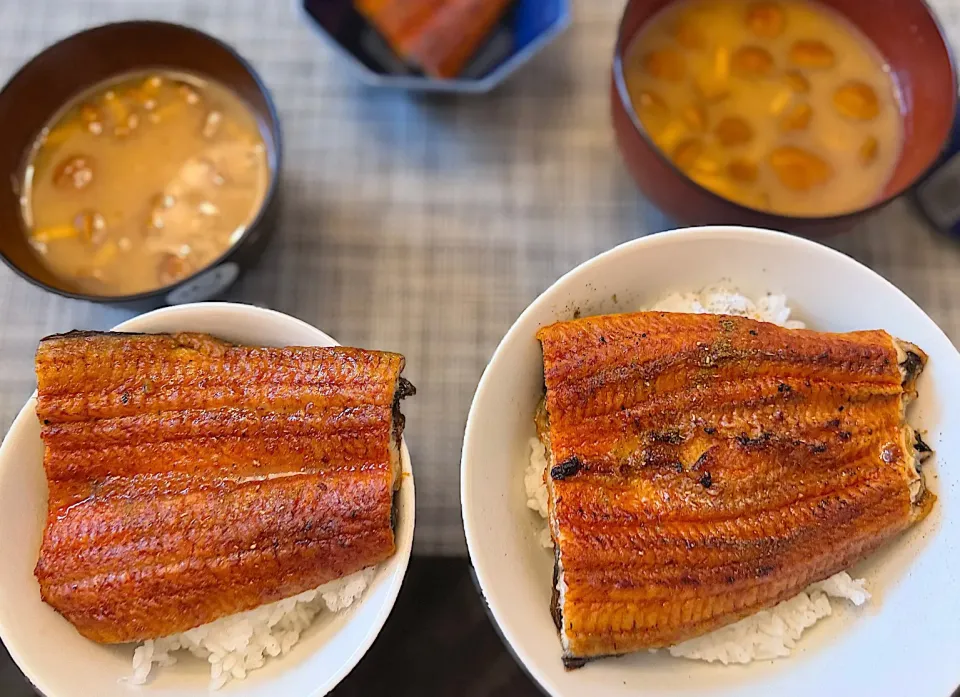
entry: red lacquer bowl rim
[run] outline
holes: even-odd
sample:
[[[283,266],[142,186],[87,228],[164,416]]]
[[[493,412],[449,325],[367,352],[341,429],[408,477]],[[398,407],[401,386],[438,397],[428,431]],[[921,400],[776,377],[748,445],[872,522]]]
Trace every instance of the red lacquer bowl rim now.
[[[656,157],[679,178],[714,202],[723,204],[737,211],[750,215],[763,215],[774,220],[790,221],[795,220],[812,223],[821,222],[825,223],[851,221],[875,212],[914,188],[930,174],[942,160],[951,143],[952,134],[958,125],[957,107],[960,96],[960,87],[956,57],[943,26],[926,0],[917,0],[926,12],[937,31],[938,37],[948,58],[952,80],[951,90],[954,115],[951,127],[935,158],[908,184],[893,192],[888,193],[869,205],[839,214],[814,216],[784,214],[747,206],[724,197],[698,183],[679,168],[654,142],[640,121],[626,87],[623,65],[623,60],[626,49],[624,33],[627,15],[635,0],[629,0],[619,22],[613,61],[613,80],[620,106],[628,116],[636,132],[649,147]]]

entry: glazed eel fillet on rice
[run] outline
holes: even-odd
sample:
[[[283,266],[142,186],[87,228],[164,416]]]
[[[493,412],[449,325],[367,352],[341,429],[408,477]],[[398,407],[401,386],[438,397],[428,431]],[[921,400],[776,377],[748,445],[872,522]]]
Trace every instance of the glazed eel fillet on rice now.
[[[936,497],[925,489],[919,463],[930,450],[905,421],[905,411],[927,358],[921,349],[878,330],[833,334],[788,329],[735,316],[644,312],[564,321],[540,330],[547,395],[536,416],[538,432],[548,454],[549,523],[556,550],[553,609],[567,667],[578,667],[588,659],[670,646],[715,630],[775,604],[850,566],[930,513]]]
[[[400,484],[399,445],[404,423],[397,404],[414,389],[400,374],[405,363],[401,355],[347,348],[259,348],[235,346],[203,334],[156,335],[76,332],[43,339],[37,352],[38,403],[49,492],[48,517],[36,572],[43,598],[89,639],[103,643],[131,642],[172,635],[260,605],[293,596],[385,560],[394,553],[394,494]]]

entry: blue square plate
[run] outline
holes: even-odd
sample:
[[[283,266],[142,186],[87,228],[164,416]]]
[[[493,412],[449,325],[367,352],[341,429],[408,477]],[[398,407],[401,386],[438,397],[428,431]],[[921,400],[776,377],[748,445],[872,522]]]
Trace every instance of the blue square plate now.
[[[484,93],[490,91],[559,35],[570,23],[572,15],[571,0],[516,0],[458,78],[449,80],[431,78],[403,62],[355,9],[353,0],[298,0],[308,22],[316,29],[320,36],[352,65],[362,81],[369,85],[411,90],[470,93]]]

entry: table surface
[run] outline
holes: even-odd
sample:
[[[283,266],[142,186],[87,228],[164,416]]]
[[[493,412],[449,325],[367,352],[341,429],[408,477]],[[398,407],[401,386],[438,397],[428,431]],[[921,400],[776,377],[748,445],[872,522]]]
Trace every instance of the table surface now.
[[[637,193],[615,150],[608,114],[608,72],[621,0],[577,0],[573,28],[495,93],[479,97],[418,97],[363,87],[297,15],[293,3],[250,0],[210,3],[181,0],[33,0],[27,3],[4,2],[0,18],[0,81],[48,43],[89,25],[130,18],[162,18],[195,25],[228,41],[255,64],[274,94],[281,115],[286,144],[281,228],[257,268],[230,291],[226,299],[263,305],[300,317],[347,344],[403,352],[419,394],[404,406],[418,489],[416,553],[461,555],[465,550],[459,508],[459,462],[463,425],[478,378],[501,337],[525,306],[562,273],[615,244],[673,226]],[[889,278],[920,304],[956,342],[960,337],[960,245],[930,231],[903,202],[897,202],[863,227],[829,242]],[[42,335],[76,328],[105,329],[130,316],[129,312],[50,296],[0,267],[0,427],[6,429],[33,388],[33,353]],[[960,5],[954,0],[933,1],[955,44],[960,38]]]

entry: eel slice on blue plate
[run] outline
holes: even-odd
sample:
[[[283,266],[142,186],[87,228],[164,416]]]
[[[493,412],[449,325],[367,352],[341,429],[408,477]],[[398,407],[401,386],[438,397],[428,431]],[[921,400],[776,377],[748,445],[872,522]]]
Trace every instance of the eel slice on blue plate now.
[[[357,0],[356,8],[380,33],[398,56],[423,70],[425,74],[438,79],[451,79],[457,77],[489,36],[514,0]]]

